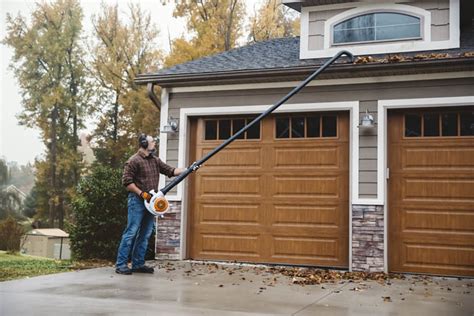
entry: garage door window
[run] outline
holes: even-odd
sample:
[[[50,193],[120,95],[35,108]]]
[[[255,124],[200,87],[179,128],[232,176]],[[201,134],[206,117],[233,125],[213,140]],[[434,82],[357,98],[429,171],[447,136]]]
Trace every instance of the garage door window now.
[[[474,112],[470,111],[460,111],[458,112],[436,113],[413,113],[405,115],[404,123],[405,137],[438,137],[461,136],[474,136]]]
[[[224,140],[228,139],[232,135],[234,135],[246,125],[250,123],[254,118],[237,118],[235,119],[213,119],[205,120],[205,140]],[[255,125],[242,134],[236,139],[260,139],[260,122]]]
[[[277,139],[298,138],[335,137],[337,137],[337,115],[319,115],[317,116],[307,116],[277,117],[275,120],[275,135]]]

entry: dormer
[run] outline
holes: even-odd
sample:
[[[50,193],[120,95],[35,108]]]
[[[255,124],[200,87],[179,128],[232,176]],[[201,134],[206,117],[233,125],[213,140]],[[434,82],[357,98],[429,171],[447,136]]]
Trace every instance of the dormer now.
[[[342,49],[346,49],[357,55],[381,54],[459,48],[460,44],[460,0],[415,0],[393,1],[363,1],[291,0],[283,0],[284,4],[300,12],[301,16],[300,59],[304,59],[330,57]]]

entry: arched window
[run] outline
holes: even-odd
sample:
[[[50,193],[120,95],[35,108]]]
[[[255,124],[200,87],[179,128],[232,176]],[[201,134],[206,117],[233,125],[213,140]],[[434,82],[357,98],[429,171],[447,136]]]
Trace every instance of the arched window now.
[[[416,39],[421,37],[420,18],[402,13],[382,12],[377,12],[353,17],[337,24],[333,28],[333,44],[383,41],[407,39]]]

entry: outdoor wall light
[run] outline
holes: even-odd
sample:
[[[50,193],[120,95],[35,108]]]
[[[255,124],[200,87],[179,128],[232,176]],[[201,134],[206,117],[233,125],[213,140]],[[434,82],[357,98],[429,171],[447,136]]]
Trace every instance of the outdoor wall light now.
[[[366,113],[362,115],[362,117],[360,123],[359,128],[372,128],[376,126],[376,124],[372,115],[368,113],[368,110],[366,110]]]
[[[178,130],[178,120],[170,116],[166,125],[162,126],[161,131],[159,132],[166,133],[176,133]]]

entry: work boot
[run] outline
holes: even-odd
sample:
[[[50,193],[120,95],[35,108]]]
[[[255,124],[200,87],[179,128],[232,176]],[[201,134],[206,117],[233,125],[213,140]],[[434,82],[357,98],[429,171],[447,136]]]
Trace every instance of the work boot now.
[[[115,271],[117,274],[130,275],[132,274],[132,270],[127,267],[123,267],[125,268],[116,268]]]
[[[154,269],[153,267],[145,266],[145,265],[138,268],[132,268],[131,272],[142,273],[147,273],[152,274],[154,273]]]

